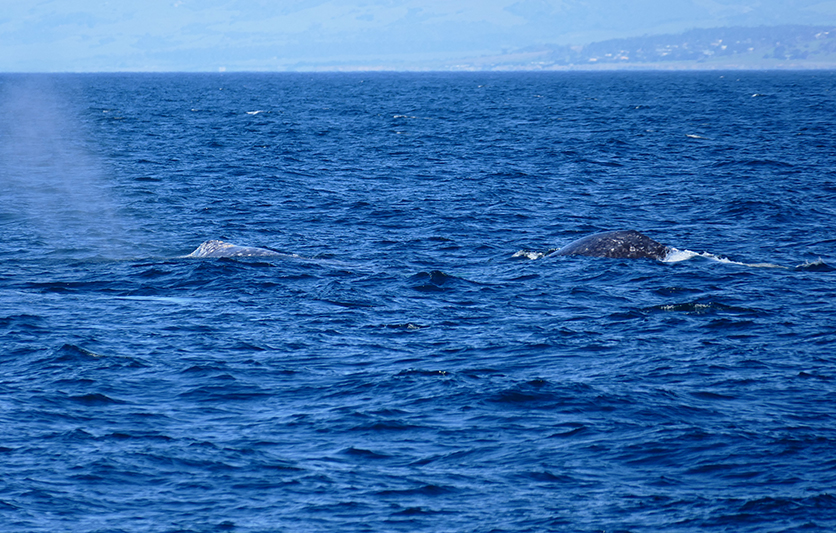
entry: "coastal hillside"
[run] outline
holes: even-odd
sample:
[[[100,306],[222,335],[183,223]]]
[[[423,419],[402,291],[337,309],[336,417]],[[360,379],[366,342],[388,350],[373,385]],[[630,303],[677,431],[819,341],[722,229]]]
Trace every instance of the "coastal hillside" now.
[[[836,68],[836,26],[798,26],[788,25],[765,27],[732,27],[692,30],[679,34],[653,35],[608,40],[582,45],[539,45],[494,56],[487,56],[457,64],[456,68],[493,69],[499,70],[651,68],[670,69],[757,68]]]

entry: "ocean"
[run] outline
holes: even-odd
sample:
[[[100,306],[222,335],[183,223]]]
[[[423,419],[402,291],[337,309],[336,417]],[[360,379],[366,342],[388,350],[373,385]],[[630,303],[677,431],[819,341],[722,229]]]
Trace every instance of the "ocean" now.
[[[1,74],[0,84],[0,530],[12,532],[297,532],[430,531],[463,532],[836,531],[836,72],[695,72],[429,73]],[[676,250],[663,260],[564,256],[553,252],[590,233],[634,229]],[[185,257],[211,238],[278,252],[258,257]]]

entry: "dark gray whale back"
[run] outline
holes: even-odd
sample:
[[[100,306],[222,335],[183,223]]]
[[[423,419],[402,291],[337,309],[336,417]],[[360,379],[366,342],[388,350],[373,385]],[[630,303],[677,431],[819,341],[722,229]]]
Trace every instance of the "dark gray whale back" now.
[[[556,255],[579,255],[596,257],[619,258],[648,258],[661,260],[671,251],[668,247],[634,230],[623,230],[598,233],[584,237],[573,242],[557,251]]]

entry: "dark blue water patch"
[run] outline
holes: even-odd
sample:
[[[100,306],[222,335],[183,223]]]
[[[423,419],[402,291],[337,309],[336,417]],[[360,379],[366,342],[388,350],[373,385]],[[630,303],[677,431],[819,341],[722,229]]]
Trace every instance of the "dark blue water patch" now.
[[[68,400],[87,406],[102,406],[112,404],[119,404],[124,402],[118,399],[112,398],[100,393],[89,393],[87,394],[68,397]]]

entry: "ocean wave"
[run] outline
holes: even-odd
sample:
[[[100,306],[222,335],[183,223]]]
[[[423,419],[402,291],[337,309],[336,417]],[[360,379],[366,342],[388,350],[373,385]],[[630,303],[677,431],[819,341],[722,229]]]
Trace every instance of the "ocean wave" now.
[[[672,247],[670,251],[662,261],[668,263],[676,263],[697,258],[722,263],[749,267],[754,268],[764,268],[787,269],[788,267],[771,263],[748,263],[735,261],[723,256],[714,254],[707,252],[696,252],[688,250],[680,250]]]
[[[796,266],[796,270],[808,271],[817,272],[829,272],[836,271],[836,269],[825,262],[819,257],[816,261],[810,261],[800,264]]]

